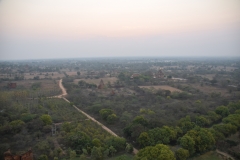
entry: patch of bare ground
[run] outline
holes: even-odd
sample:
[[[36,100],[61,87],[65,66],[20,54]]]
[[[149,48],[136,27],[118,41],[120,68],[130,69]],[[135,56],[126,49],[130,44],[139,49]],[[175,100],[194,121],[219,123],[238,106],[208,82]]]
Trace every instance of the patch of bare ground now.
[[[92,83],[98,85],[99,85],[99,84],[101,80],[102,79],[105,85],[109,82],[112,84],[118,80],[116,77],[103,77],[105,78],[93,79],[88,78],[90,79],[75,79],[74,82],[76,84],[78,84],[79,81],[82,80],[88,83]]]
[[[205,85],[201,86],[200,84],[195,84],[197,85],[192,85],[192,87],[198,89],[202,92],[208,94],[210,94],[214,92],[217,93],[221,93],[222,96],[229,96],[229,91],[226,89],[213,86],[209,85]]]
[[[77,75],[77,71],[67,71],[66,74],[70,76],[76,76]]]
[[[141,88],[145,88],[157,90],[160,89],[164,90],[168,90],[172,92],[182,92],[182,91],[176,88],[166,85],[158,85],[156,86],[138,86]]]
[[[53,80],[49,80],[46,79],[42,80],[27,80],[15,81],[11,81],[12,83],[16,83],[17,85],[17,87],[22,87],[27,89],[31,89],[33,84],[36,83],[40,83],[40,89],[47,90],[55,89],[59,89],[58,82],[59,81]],[[7,81],[0,83],[1,88],[2,87],[6,87],[9,82]]]
[[[207,74],[203,75],[197,75],[202,77],[204,78],[208,78],[206,79],[212,80],[215,75],[216,74]]]
[[[38,72],[34,73],[24,73],[24,78],[27,79],[32,79],[37,76],[39,76],[39,79],[50,78],[55,79],[59,79],[64,77],[66,76],[62,73],[56,72],[43,72],[39,73],[41,72]]]

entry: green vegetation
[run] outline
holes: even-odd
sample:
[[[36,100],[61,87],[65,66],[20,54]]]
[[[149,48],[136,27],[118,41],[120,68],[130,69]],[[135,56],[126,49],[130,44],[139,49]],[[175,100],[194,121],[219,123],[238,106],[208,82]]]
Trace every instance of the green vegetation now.
[[[1,138],[0,143],[0,150],[5,151],[10,147],[14,154],[27,150],[31,147],[34,153],[34,159],[59,159],[68,158],[73,159],[80,156],[83,157],[91,157],[91,159],[99,159],[106,158],[110,156],[113,156],[119,152],[129,152],[132,148],[127,146],[125,138],[118,138],[112,136],[104,130],[97,124],[88,119],[77,111],[68,103],[60,99],[55,99],[41,98],[33,100],[27,98],[27,96],[18,97],[16,101],[16,92],[1,92],[0,97],[1,110],[0,115],[1,122],[0,129]],[[56,127],[56,131],[52,132]]]
[[[35,159],[145,159],[155,159],[159,158],[167,153],[166,159],[201,159],[202,155],[206,159],[217,159],[217,154],[211,150],[217,149],[240,159],[238,148],[240,144],[239,136],[240,122],[240,88],[239,84],[240,74],[240,59],[180,59],[176,60],[144,58],[124,59],[108,59],[85,60],[76,59],[72,60],[40,61],[35,63],[23,62],[1,62],[0,79],[0,132],[2,136],[0,142],[0,150],[5,150],[10,147],[13,152],[18,153],[27,150],[30,146],[34,151]],[[94,123],[75,110],[74,105],[105,125],[122,138],[116,138],[107,133],[98,124]],[[57,85],[61,77],[68,93],[66,97],[70,103],[57,99],[47,97],[55,96],[61,93]],[[141,151],[134,157],[124,153],[132,153],[133,146]],[[103,86],[97,87],[101,79],[105,82]],[[11,88],[11,82],[16,83],[15,87]]]

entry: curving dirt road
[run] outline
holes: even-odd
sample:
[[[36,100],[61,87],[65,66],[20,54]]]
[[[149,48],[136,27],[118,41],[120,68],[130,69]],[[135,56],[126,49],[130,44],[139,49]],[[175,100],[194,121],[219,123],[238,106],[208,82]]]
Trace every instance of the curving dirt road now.
[[[233,160],[235,160],[235,158],[228,154],[224,152],[222,152],[217,149],[216,148],[216,152],[221,155],[228,158],[228,159],[231,158]]]
[[[88,118],[95,122],[99,125],[105,130],[110,133],[110,134],[114,136],[118,137],[120,137],[104,125],[98,121],[96,120],[92,117],[83,111],[79,109],[79,108],[74,105],[73,106],[73,107],[83,114]],[[70,103],[71,102],[64,97],[64,96],[68,95],[67,94],[66,90],[62,84],[62,78],[59,82],[59,86],[61,89],[62,90],[62,94],[54,97],[59,98],[63,98],[66,102]],[[136,154],[138,153],[138,150],[134,148],[133,149],[133,153]]]

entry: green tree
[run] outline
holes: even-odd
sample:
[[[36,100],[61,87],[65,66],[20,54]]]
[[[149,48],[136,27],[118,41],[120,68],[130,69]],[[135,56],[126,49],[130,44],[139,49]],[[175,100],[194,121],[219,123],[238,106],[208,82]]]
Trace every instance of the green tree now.
[[[126,140],[124,138],[118,137],[111,137],[105,140],[105,144],[109,147],[112,146],[118,151],[124,151],[126,147]]]
[[[81,154],[79,158],[81,160],[86,160],[87,159],[86,155],[82,154]]]
[[[225,138],[226,137],[234,133],[236,133],[237,129],[238,128],[234,125],[227,123],[229,124],[221,124],[213,125],[213,129],[223,134],[224,134]]]
[[[75,150],[82,150],[84,148],[88,148],[86,147],[91,145],[91,141],[89,137],[86,134],[86,133],[79,131],[73,131],[75,132],[70,132],[67,136],[67,141],[71,148],[73,148]]]
[[[151,142],[151,140],[147,132],[142,132],[137,140],[138,143],[143,147],[145,147],[151,145],[150,140]]]
[[[203,116],[197,116],[195,120],[196,122],[195,121],[196,125],[197,125],[201,127],[205,127],[209,125],[210,123],[208,119]]]
[[[175,153],[177,160],[186,160],[189,156],[189,151],[185,149],[181,148],[179,149],[175,152]]]
[[[148,121],[142,116],[136,116],[133,121],[133,123],[142,124],[140,125],[147,126],[148,125]]]
[[[224,123],[229,123],[233,125],[234,125],[239,128],[240,126],[240,115],[238,114],[232,114],[226,117],[222,120]]]
[[[78,77],[80,74],[79,70],[77,73]]]
[[[183,148],[188,150],[192,156],[195,150],[196,151],[201,153],[212,148],[215,143],[215,141],[214,137],[211,132],[208,129],[197,127],[192,130],[188,131],[180,140],[180,144]]]
[[[139,151],[135,157],[135,160],[175,160],[174,153],[170,150],[168,146],[162,144],[158,144],[155,146],[149,146],[144,148]]]
[[[133,146],[132,145],[128,143],[125,150],[127,153],[132,153],[133,151]]]
[[[209,111],[207,114],[207,116],[210,121],[210,123],[216,122],[220,120],[221,119],[221,115],[220,115],[213,111]]]
[[[39,155],[41,156],[37,159],[40,160],[48,160],[48,159],[47,155]]]
[[[43,124],[48,125],[52,124],[52,120],[50,115],[45,114],[40,117],[40,119],[45,123]]]
[[[184,135],[180,140],[180,145],[185,149],[189,151],[190,155],[192,155],[195,151],[195,141],[190,136],[186,135]]]
[[[76,158],[76,151],[74,150],[72,151],[70,151],[70,159],[72,159]]]
[[[114,160],[129,160],[129,159],[126,155],[122,155],[118,157]]]
[[[8,124],[10,125],[13,132],[15,133],[20,132],[22,128],[25,124],[22,120],[16,120],[12,121]]]
[[[229,115],[229,111],[228,107],[224,106],[220,106],[216,108],[215,112],[223,117],[225,117]]]
[[[114,156],[116,154],[117,150],[112,146],[111,146],[107,149],[109,149],[109,155]]]
[[[107,122],[110,124],[114,124],[117,120],[118,119],[116,115],[117,114],[112,114],[107,117]]]
[[[191,121],[191,120],[190,116],[186,116],[185,118],[181,118],[178,124],[178,125],[182,130],[184,134],[188,131],[194,128],[195,127],[195,123]]]
[[[109,109],[101,109],[99,112],[102,118],[102,119],[107,120],[107,117],[112,114],[113,114],[113,110]]]
[[[98,147],[102,146],[101,145],[101,141],[99,140],[100,139],[94,138],[92,141],[93,146]]]
[[[103,159],[103,155],[101,147],[95,147],[95,145],[92,149],[91,153],[91,157],[95,160],[102,160]]]
[[[154,145],[159,143],[168,144],[169,144],[171,140],[175,140],[176,138],[177,133],[174,129],[167,126],[163,126],[162,128],[157,127],[148,131],[149,137],[150,137],[150,141],[151,145]]]

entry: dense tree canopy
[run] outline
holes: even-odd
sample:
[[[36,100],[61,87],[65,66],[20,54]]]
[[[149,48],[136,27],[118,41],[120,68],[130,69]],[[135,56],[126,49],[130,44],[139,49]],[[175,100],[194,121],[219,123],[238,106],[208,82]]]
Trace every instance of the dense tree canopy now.
[[[149,146],[144,148],[139,151],[135,157],[135,160],[175,160],[174,153],[170,150],[168,146],[162,144],[158,144],[155,146]]]

